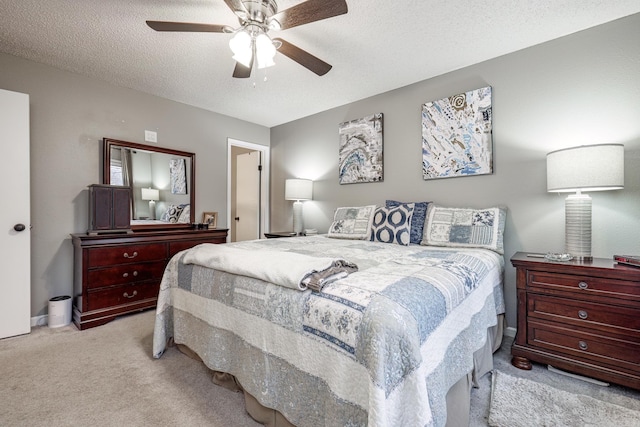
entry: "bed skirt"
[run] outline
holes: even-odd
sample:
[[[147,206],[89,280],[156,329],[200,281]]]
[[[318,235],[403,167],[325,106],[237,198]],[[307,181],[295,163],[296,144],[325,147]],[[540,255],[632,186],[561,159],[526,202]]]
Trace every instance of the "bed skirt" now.
[[[499,349],[502,342],[504,330],[504,315],[498,315],[498,324],[488,329],[486,344],[474,353],[474,368],[454,384],[449,390],[446,396],[447,410],[447,420],[446,427],[469,426],[470,402],[471,387],[477,386],[477,380],[493,369],[493,353]],[[248,414],[256,421],[268,427],[295,427],[278,411],[261,405],[251,394],[247,392],[233,375],[217,371],[211,371],[213,383],[235,392],[244,392],[245,408]],[[177,344],[177,348],[183,353],[194,359],[201,361],[200,357],[185,345]]]

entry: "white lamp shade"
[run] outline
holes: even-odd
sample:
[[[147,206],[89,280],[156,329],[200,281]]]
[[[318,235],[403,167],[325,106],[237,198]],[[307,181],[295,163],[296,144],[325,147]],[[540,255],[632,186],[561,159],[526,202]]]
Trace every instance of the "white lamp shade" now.
[[[624,189],[624,146],[620,144],[599,144],[601,145],[581,146],[555,151],[547,154],[547,191],[552,192],[598,191]]]
[[[271,39],[265,34],[261,32],[257,37],[255,41],[256,47],[257,64],[259,69],[266,68],[275,65],[274,58],[276,54],[276,49]]]
[[[313,192],[313,181],[305,179],[287,179],[285,182],[285,200],[311,200]]]
[[[159,191],[158,189],[146,188],[142,188],[142,200],[152,200],[154,201],[159,200]]]
[[[252,38],[246,31],[242,30],[235,34],[233,38],[229,42],[230,48],[234,54],[233,59],[247,67],[251,66],[252,54],[253,56],[252,42]]]

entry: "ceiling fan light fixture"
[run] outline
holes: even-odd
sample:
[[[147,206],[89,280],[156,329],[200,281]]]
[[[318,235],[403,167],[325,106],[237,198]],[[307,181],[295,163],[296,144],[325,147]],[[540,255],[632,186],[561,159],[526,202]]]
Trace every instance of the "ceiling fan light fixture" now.
[[[259,69],[266,68],[275,65],[274,59],[276,52],[276,48],[273,42],[268,35],[264,33],[260,33],[256,38],[255,42],[256,46],[256,54],[257,64]]]
[[[253,41],[251,35],[244,30],[240,30],[233,36],[229,42],[229,46],[234,54],[233,59],[247,67],[249,67],[251,63],[252,57],[252,45]]]

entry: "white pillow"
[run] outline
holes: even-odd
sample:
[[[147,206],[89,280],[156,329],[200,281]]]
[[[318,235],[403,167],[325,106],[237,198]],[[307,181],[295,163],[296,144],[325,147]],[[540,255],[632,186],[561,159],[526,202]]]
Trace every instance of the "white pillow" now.
[[[373,217],[377,205],[368,205],[359,207],[341,207],[337,208],[334,214],[334,218],[328,232],[328,237],[335,238],[362,240],[369,239]]]
[[[473,247],[490,249],[500,254],[504,254],[503,238],[506,216],[506,209],[502,207],[494,207],[483,209],[459,208],[449,208],[430,204],[428,207],[422,242],[421,245],[456,247]]]

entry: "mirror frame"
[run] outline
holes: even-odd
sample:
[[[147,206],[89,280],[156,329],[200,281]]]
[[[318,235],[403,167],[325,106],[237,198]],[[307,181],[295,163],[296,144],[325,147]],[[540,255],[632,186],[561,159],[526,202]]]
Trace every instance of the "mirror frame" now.
[[[153,146],[137,143],[107,138],[103,138],[103,184],[110,184],[111,148],[115,146],[149,151],[185,157],[191,160],[191,170],[189,179],[190,203],[190,223],[173,223],[161,224],[131,225],[132,231],[148,231],[174,229],[184,229],[191,228],[193,223],[195,223],[195,153],[171,149],[157,146]]]

